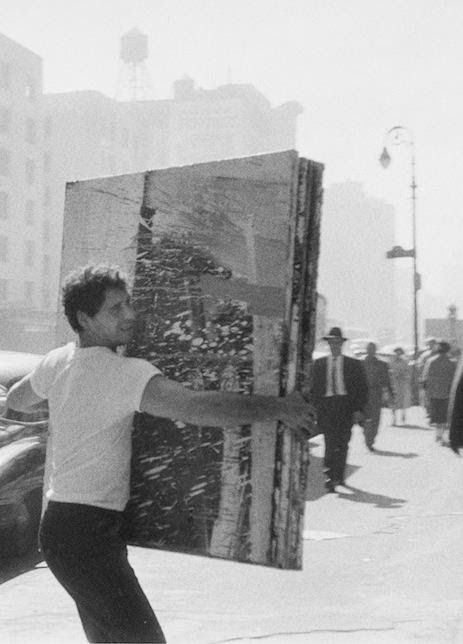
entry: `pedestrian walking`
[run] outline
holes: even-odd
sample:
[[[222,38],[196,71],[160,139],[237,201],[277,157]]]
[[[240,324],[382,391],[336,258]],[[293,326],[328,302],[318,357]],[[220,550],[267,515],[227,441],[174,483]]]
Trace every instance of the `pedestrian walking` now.
[[[430,358],[436,355],[438,348],[438,343],[437,339],[433,337],[428,337],[425,342],[426,348],[420,355],[417,362],[417,372],[418,382],[420,386],[420,404],[425,408],[428,419],[430,416],[430,400],[425,386],[424,385],[423,377],[426,364]]]
[[[394,354],[389,363],[389,368],[393,392],[393,424],[395,427],[398,423],[398,416],[400,412],[402,424],[406,424],[406,410],[411,406],[411,374],[409,364],[405,357],[405,353],[402,347],[398,347],[394,350]]]
[[[49,401],[50,435],[47,447],[45,492],[46,506],[40,530],[42,552],[50,570],[74,600],[88,641],[93,642],[165,642],[164,634],[127,558],[127,547],[120,533],[123,511],[129,497],[132,420],[136,411],[195,424],[226,427],[268,420],[282,420],[295,431],[309,426],[313,408],[297,393],[284,398],[260,395],[245,396],[228,392],[193,391],[162,376],[159,370],[147,361],[120,355],[115,349],[128,343],[134,332],[135,317],[127,289],[126,279],[116,267],[87,266],[70,275],[63,286],[64,313],[79,340],[47,353],[34,371],[10,389],[6,403],[10,409],[25,411],[44,400]]]
[[[317,410],[319,427],[324,435],[325,445],[324,463],[325,485],[328,492],[334,492],[337,485],[344,485],[345,469],[348,451],[348,447],[352,432],[353,425],[364,421],[364,409],[367,402],[368,388],[365,372],[361,361],[342,354],[342,346],[346,339],[339,327],[334,327],[322,338],[329,343],[330,355],[315,360],[313,366],[312,394],[314,404]]]
[[[422,376],[423,385],[426,391],[429,402],[430,410],[430,423],[435,429],[436,433],[435,437],[437,442],[444,443],[446,434],[448,427],[447,418],[451,387],[455,375],[456,367],[456,362],[450,358],[449,353],[451,349],[450,344],[444,340],[437,343],[437,353],[428,359],[426,362]]]
[[[377,345],[373,342],[369,342],[366,347],[366,355],[363,361],[363,364],[366,375],[368,387],[368,399],[365,408],[365,419],[363,428],[365,443],[369,451],[375,451],[374,444],[377,436],[380,423],[382,406],[386,395],[391,403],[393,399],[393,391],[387,363],[377,357]]]

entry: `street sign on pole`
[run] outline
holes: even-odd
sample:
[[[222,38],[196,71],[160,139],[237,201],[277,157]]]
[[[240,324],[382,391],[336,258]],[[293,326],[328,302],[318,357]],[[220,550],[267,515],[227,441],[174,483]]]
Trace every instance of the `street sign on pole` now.
[[[392,259],[406,257],[415,257],[415,249],[411,249],[407,250],[404,249],[400,246],[394,246],[391,250],[387,251],[386,256],[388,259]]]

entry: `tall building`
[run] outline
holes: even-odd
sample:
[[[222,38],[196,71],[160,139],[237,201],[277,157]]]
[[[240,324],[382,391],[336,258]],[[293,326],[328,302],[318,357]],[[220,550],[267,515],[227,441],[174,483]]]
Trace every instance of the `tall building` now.
[[[394,210],[392,206],[365,194],[361,184],[352,182],[332,184],[325,191],[322,220],[319,277],[319,288],[327,299],[327,316],[343,325],[345,331],[351,328],[351,336],[367,335],[384,344],[395,340],[394,266],[391,260],[386,259],[386,253],[394,244]]]
[[[43,181],[47,160],[43,153],[42,100],[42,61],[40,57],[19,44],[0,34],[0,332],[3,343],[8,344],[10,336],[24,334],[31,326],[39,335],[49,322],[47,316],[40,313],[52,307],[51,292],[48,287],[49,259],[47,214],[44,205]]]
[[[251,85],[239,84],[227,84],[208,91],[197,87],[193,80],[187,76],[174,82],[173,99],[123,102],[118,104],[132,124],[135,141],[134,150],[134,167],[138,171],[149,168],[169,167],[250,155],[272,151],[296,148],[297,116],[302,113],[302,106],[294,100],[273,108],[263,94]]]
[[[240,84],[227,84],[212,90],[197,89],[192,79],[185,77],[174,84],[174,98],[171,104],[170,121],[169,125],[168,160],[169,165],[180,165],[247,155],[295,147],[297,116],[302,112],[302,108],[297,102],[290,102],[276,108],[272,108],[269,101],[252,85]]]
[[[41,231],[43,220],[42,197],[42,175],[43,171],[42,136],[40,113],[40,103],[42,91],[42,62],[39,56],[0,34],[0,260],[1,266],[0,289],[0,300],[20,306],[40,306],[42,302],[42,271],[43,247]]]
[[[56,311],[59,281],[64,203],[66,182],[101,176],[123,174],[134,170],[134,129],[128,114],[119,109],[119,104],[112,99],[96,91],[80,91],[60,94],[47,94],[43,96],[44,134],[44,156],[47,170],[44,175],[44,203],[47,215],[49,259],[50,268],[49,287],[52,293],[52,309]]]

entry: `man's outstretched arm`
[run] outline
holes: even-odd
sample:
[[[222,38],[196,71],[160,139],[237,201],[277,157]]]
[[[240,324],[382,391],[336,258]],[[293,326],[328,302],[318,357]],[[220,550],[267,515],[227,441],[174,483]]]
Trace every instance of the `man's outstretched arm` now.
[[[280,420],[293,429],[305,429],[309,432],[314,420],[314,409],[298,392],[284,397],[261,395],[244,395],[237,393],[214,391],[204,391],[200,392],[189,390],[181,384],[160,376],[154,376],[146,386],[142,399],[140,410],[155,416],[170,418],[192,424],[224,427],[248,424],[256,422]]]
[[[28,374],[10,388],[7,395],[6,402],[6,409],[12,409],[21,412],[29,412],[34,410],[34,408],[45,400],[36,394],[30,382],[30,374]]]

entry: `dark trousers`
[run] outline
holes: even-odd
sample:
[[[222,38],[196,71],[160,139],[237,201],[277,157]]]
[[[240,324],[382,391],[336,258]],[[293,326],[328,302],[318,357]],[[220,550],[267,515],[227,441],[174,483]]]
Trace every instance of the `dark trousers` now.
[[[365,421],[363,429],[366,445],[371,448],[374,444],[379,428],[381,416],[382,402],[382,396],[380,391],[379,395],[371,395],[371,394],[365,409]]]
[[[327,481],[335,484],[344,480],[344,475],[348,450],[348,445],[352,434],[353,414],[349,399],[345,396],[325,397],[318,413],[319,421],[319,425],[324,435],[325,443],[324,470]]]
[[[127,547],[120,535],[122,523],[122,513],[81,504],[50,502],[41,523],[40,538],[43,555],[52,573],[75,601],[88,642],[139,642],[162,643],[166,641],[155,615],[127,559]]]

